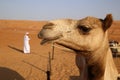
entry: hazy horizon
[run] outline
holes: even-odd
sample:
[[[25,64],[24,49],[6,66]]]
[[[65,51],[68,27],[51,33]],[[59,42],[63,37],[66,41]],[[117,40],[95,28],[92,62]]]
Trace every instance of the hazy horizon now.
[[[34,20],[38,21],[39,20],[46,20],[66,18],[79,19],[83,18],[87,16],[92,16],[104,19],[107,13],[108,15],[109,13],[113,15],[113,19],[116,20],[120,20],[120,4],[119,6],[120,0],[98,0],[94,1],[86,0],[59,0],[61,1],[54,0],[50,1],[50,0],[19,0],[0,0],[0,21],[1,19],[4,20]]]

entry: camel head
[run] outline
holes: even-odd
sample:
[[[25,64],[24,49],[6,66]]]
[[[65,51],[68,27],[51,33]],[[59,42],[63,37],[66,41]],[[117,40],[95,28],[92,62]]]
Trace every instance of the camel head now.
[[[112,16],[113,15],[109,14],[107,15],[106,15],[105,19],[101,19],[93,17],[87,17],[79,20],[67,19],[54,20],[50,21],[46,24],[45,24],[40,32],[39,32],[38,36],[41,40],[42,38],[41,44],[45,44],[45,43],[53,41],[55,43],[59,45],[61,45],[70,49],[80,51],[93,51],[101,47],[101,43],[102,44],[108,40],[105,38],[107,33],[107,29],[111,26],[113,19],[112,21]]]

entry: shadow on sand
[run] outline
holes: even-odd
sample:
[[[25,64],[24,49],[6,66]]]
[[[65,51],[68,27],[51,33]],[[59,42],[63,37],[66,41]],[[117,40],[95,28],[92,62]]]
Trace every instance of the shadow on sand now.
[[[42,58],[48,59],[48,57],[46,56],[41,55],[38,53],[31,51],[32,55],[34,55],[38,56]]]
[[[0,67],[0,80],[25,80],[20,74],[15,71],[4,67]]]
[[[8,47],[17,51],[23,53],[23,50],[17,48],[10,45],[8,45]]]
[[[41,69],[41,68],[38,67],[30,63],[23,60],[22,62],[26,63],[26,64],[30,65],[35,68],[45,73],[46,73],[46,71]]]
[[[35,66],[32,64],[25,61],[22,61],[25,63],[32,66],[33,67],[45,73],[47,78],[47,80],[51,80],[50,79],[51,72],[47,70],[48,71],[43,70],[40,68],[36,66]]]

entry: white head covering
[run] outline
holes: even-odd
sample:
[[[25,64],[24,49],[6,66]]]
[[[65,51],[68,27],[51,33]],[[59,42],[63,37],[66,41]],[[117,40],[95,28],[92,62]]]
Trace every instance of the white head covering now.
[[[26,32],[26,34],[29,34],[29,32]]]

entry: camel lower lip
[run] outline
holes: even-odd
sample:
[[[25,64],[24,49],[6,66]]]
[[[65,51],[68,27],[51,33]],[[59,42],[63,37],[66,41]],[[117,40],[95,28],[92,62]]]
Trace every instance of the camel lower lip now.
[[[44,39],[43,39],[40,44],[42,45],[48,42],[50,40]]]
[[[50,38],[52,39],[43,39],[40,44],[42,45],[49,42],[56,40],[57,39],[52,38],[54,39]]]
[[[58,39],[62,36],[57,36],[55,37],[43,38],[40,44],[42,45],[48,42],[50,42]]]

